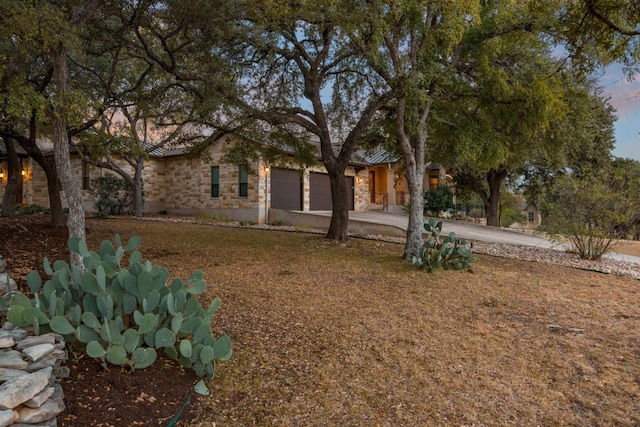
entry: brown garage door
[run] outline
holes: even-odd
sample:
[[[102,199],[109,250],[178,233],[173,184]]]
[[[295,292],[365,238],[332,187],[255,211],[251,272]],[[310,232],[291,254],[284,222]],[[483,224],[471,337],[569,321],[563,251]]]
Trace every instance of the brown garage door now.
[[[330,181],[328,174],[310,172],[310,210],[332,210],[332,203]],[[354,177],[345,176],[345,182],[347,186],[349,205],[349,211],[354,209]]]
[[[271,208],[275,209],[296,210],[302,210],[302,191],[301,176],[300,171],[284,169],[273,169],[271,173]]]

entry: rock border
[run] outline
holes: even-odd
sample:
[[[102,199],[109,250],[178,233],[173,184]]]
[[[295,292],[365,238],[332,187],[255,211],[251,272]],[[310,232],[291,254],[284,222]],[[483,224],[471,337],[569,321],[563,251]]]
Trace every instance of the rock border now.
[[[12,426],[17,427],[57,427],[57,417],[65,408],[63,391],[59,381],[69,377],[70,371],[68,367],[62,365],[68,358],[65,341],[61,335],[53,333],[35,336],[29,330],[17,327],[5,320],[6,308],[0,313],[0,427]],[[6,277],[5,281],[0,282],[0,298],[7,300],[18,290],[6,269],[6,263],[0,255],[0,277]]]

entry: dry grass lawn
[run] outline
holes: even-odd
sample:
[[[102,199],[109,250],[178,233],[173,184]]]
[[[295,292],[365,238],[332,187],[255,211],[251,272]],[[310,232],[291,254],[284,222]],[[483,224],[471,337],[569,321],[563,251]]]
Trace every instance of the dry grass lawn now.
[[[118,220],[90,221],[93,244],[118,232],[124,237],[140,235],[143,256],[169,269],[171,275],[186,278],[193,269],[202,269],[210,286],[203,298],[221,297],[223,304],[213,326],[216,332],[229,334],[234,342],[234,358],[218,365],[210,396],[196,398],[194,426],[352,426],[485,425],[640,426],[640,283],[634,279],[516,260],[479,256],[473,274],[451,272],[425,273],[400,260],[401,245],[354,239],[344,246],[325,242],[319,235],[209,226]]]

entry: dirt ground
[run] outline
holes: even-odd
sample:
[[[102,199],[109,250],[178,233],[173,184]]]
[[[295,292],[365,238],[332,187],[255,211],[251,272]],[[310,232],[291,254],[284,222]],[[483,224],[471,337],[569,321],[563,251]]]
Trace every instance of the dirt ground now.
[[[479,255],[472,274],[452,272],[425,273],[400,260],[401,245],[355,239],[343,246],[325,242],[321,236],[201,225],[170,224],[126,219],[88,220],[89,247],[118,233],[126,240],[133,235],[141,236],[143,256],[168,269],[173,277],[185,278],[195,269],[201,269],[209,286],[202,299],[222,298],[222,307],[212,326],[216,334],[229,333],[234,344],[234,358],[218,365],[208,398],[192,393],[197,378],[168,362],[130,374],[113,368],[107,373],[96,363],[73,354],[69,362],[73,374],[62,384],[68,409],[59,417],[60,426],[99,426],[168,425],[190,397],[178,426],[394,426],[449,425],[640,426],[640,283],[635,279],[539,263]],[[17,281],[22,284],[29,270],[40,265],[43,256],[66,259],[64,230],[50,230],[44,220],[25,217],[15,221],[0,220],[0,249]],[[637,241],[616,250],[639,250]]]
[[[133,372],[114,366],[106,372],[100,364],[78,352],[70,351],[68,365],[71,370],[70,377],[62,382],[67,409],[58,419],[58,426],[167,426],[173,419],[185,420],[193,407],[187,404],[193,393],[194,386],[198,380],[192,371],[183,369],[170,360],[163,359],[146,369]],[[48,218],[43,215],[26,215],[14,219],[0,218],[0,252],[7,262],[12,276],[23,291],[27,293],[26,276],[32,269],[39,269],[42,277],[46,277],[42,268],[42,261],[46,255],[50,260],[69,259],[66,244],[68,233],[67,228],[53,228],[48,225]],[[90,223],[87,235],[92,236],[94,231]]]

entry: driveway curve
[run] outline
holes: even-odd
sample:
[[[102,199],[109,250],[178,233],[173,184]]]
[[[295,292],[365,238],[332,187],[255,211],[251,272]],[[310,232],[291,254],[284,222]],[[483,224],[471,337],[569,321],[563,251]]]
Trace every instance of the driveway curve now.
[[[559,248],[560,244],[541,237],[516,231],[494,227],[490,227],[466,222],[438,219],[438,221],[442,221],[443,225],[442,230],[443,234],[448,234],[455,231],[457,237],[468,240],[473,240],[485,242],[518,245],[554,249]],[[392,226],[406,230],[408,223],[408,216],[406,215],[374,211],[351,211],[348,218],[352,221],[358,221],[383,224]]]
[[[567,250],[569,246],[542,237],[502,228],[492,227],[465,222],[439,219],[443,224],[442,233],[447,234],[454,231],[457,237],[467,240],[471,240],[492,243],[516,245],[559,250]],[[408,222],[408,215],[390,213],[381,211],[349,211],[349,221],[358,221],[379,224],[396,227],[406,231]],[[640,264],[640,257],[612,252],[608,252],[604,257],[615,260]],[[331,212],[324,213],[330,216]]]

